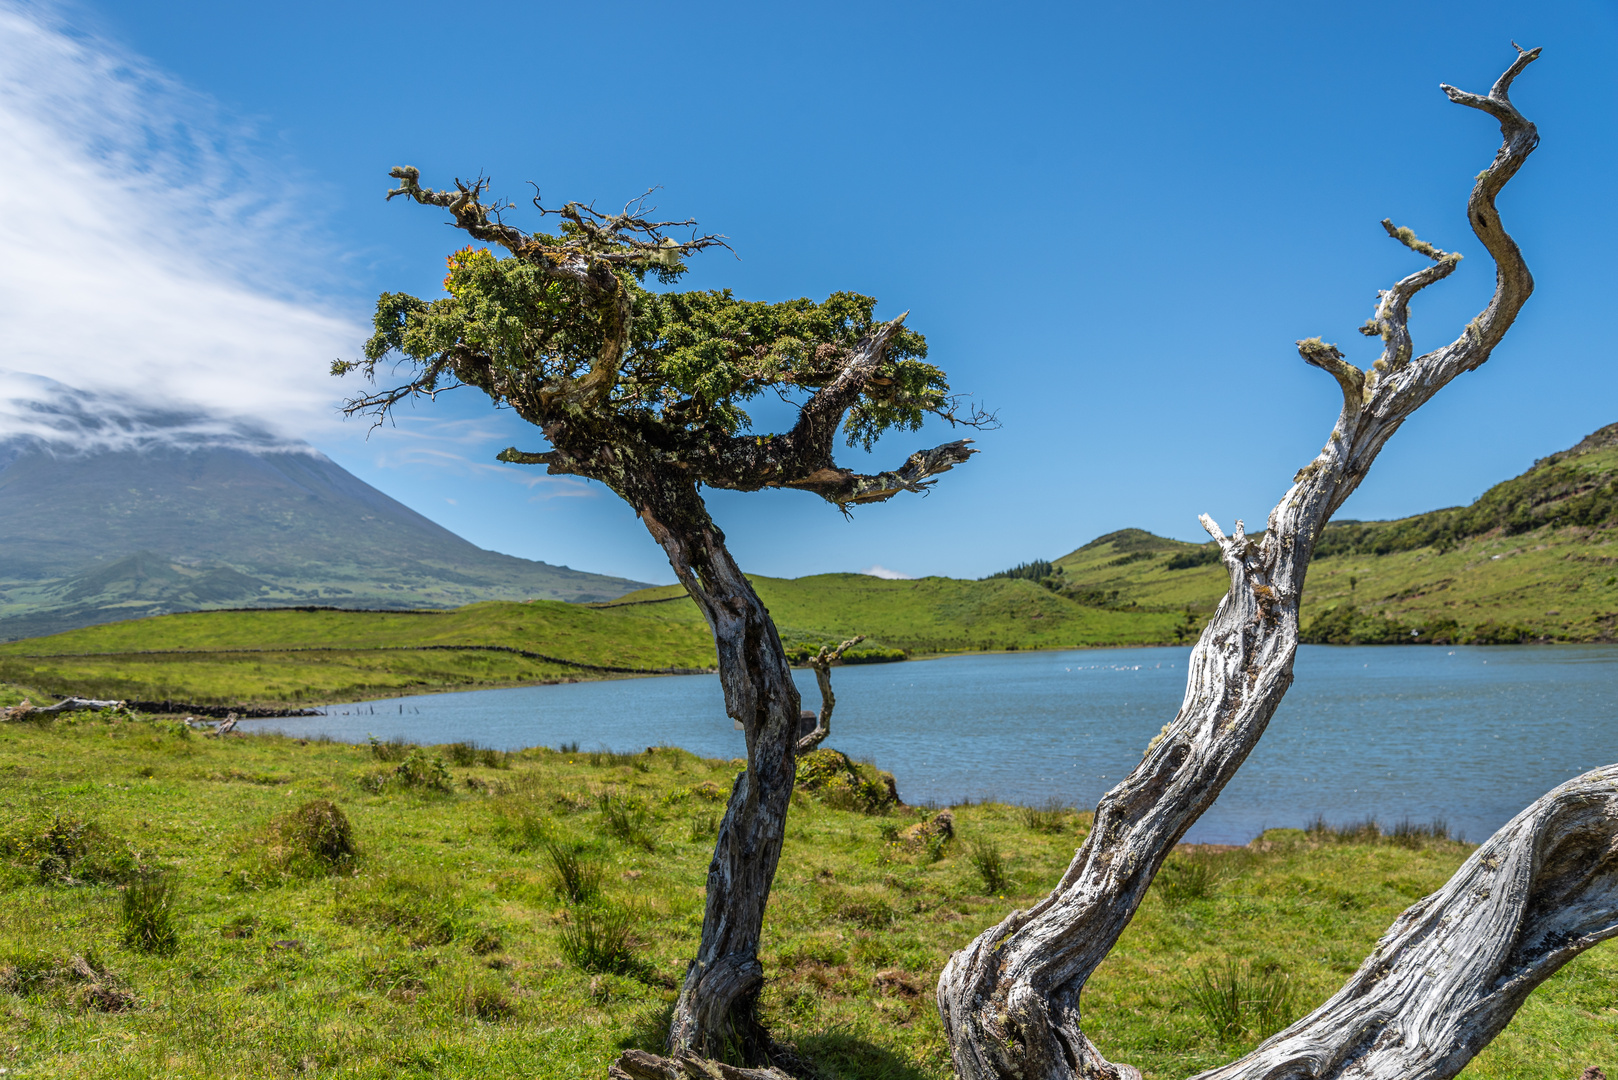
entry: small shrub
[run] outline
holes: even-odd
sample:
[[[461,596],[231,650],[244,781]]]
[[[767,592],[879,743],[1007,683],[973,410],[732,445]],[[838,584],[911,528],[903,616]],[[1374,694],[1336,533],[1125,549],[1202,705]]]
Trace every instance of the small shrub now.
[[[1232,959],[1223,964],[1205,967],[1183,985],[1184,994],[1222,1042],[1244,1038],[1264,1039],[1290,1023],[1294,1009],[1294,990],[1289,979],[1277,971],[1256,971],[1248,964],[1240,964]]]
[[[622,842],[643,848],[648,851],[654,850],[655,844],[649,830],[649,815],[645,806],[638,801],[610,794],[603,794],[599,801],[602,814],[602,823],[607,832]]]
[[[834,808],[877,814],[889,812],[899,801],[893,776],[866,763],[856,763],[839,751],[822,747],[799,758],[796,765],[795,787],[812,795]]]
[[[561,898],[572,904],[586,904],[596,899],[600,895],[602,868],[598,862],[582,857],[576,850],[548,841],[544,846],[552,865],[551,878],[552,884]]]
[[[1178,906],[1192,901],[1205,899],[1214,894],[1219,878],[1218,866],[1211,857],[1199,854],[1193,856],[1172,858],[1164,863],[1151,887],[1169,906]]]
[[[631,923],[630,912],[620,908],[597,908],[580,906],[571,910],[561,932],[561,950],[568,961],[584,971],[612,974],[625,973],[636,968],[634,952],[637,945],[630,932]]]
[[[56,814],[48,824],[28,826],[0,835],[0,855],[20,868],[32,871],[42,884],[67,886],[120,881],[135,868],[135,857],[127,844],[106,832],[94,821]]]
[[[1018,808],[1020,816],[1025,826],[1033,831],[1053,834],[1063,832],[1068,816],[1068,807],[1054,796],[1035,806],[1024,806]]]
[[[565,754],[573,754],[575,755],[579,753],[579,743],[575,741],[561,743],[558,747],[558,752]]]
[[[469,767],[477,763],[478,748],[472,742],[457,742],[448,745],[445,750],[450,762],[457,767]]]
[[[374,758],[382,762],[395,762],[403,760],[412,752],[417,750],[416,746],[400,737],[395,737],[384,742],[373,736],[368,736],[368,743]]]
[[[970,861],[980,876],[988,894],[997,895],[1004,892],[1010,884],[1010,877],[1002,855],[997,845],[992,841],[980,841],[972,844],[970,851]]]
[[[393,775],[394,782],[406,788],[448,793],[452,786],[452,779],[442,759],[437,757],[428,757],[420,748],[414,748],[395,769]]]
[[[161,871],[142,869],[130,877],[123,890],[118,926],[120,939],[124,945],[139,951],[154,953],[171,953],[179,941],[174,915],[175,887],[171,875]]]

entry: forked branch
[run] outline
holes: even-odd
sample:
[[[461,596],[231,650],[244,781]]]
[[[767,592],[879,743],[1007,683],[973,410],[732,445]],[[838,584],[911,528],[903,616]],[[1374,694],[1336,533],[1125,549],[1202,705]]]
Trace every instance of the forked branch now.
[[[1014,912],[951,958],[939,981],[938,1000],[957,1073],[966,1080],[1119,1080],[1140,1075],[1130,1066],[1108,1062],[1084,1034],[1079,999],[1088,978],[1116,944],[1171,848],[1212,803],[1260,739],[1291,682],[1298,637],[1298,608],[1314,543],[1337,507],[1355,490],[1386,441],[1411,414],[1455,376],[1484,362],[1532,290],[1531,277],[1494,211],[1493,199],[1538,143],[1534,128],[1505,98],[1512,78],[1537,55],[1524,51],[1486,99],[1446,89],[1452,99],[1501,118],[1502,148],[1474,186],[1468,215],[1497,264],[1496,289],[1488,307],[1452,344],[1412,359],[1406,327],[1410,297],[1454,271],[1458,259],[1389,224],[1390,236],[1433,262],[1382,293],[1371,331],[1385,339],[1383,355],[1365,372],[1346,361],[1339,349],[1317,338],[1297,343],[1304,360],[1331,373],[1343,391],[1343,408],[1321,453],[1302,470],[1270,516],[1262,541],[1248,539],[1240,522],[1229,538],[1205,515],[1230,577],[1230,587],[1190,656],[1186,693],[1178,714],[1131,774],[1100,800],[1091,832],[1055,889],[1027,912]],[[1470,1038],[1450,1043],[1467,1021],[1445,1028],[1434,1017],[1470,1007],[1454,994],[1420,1005],[1411,998],[1417,974],[1384,1003],[1390,1017],[1376,1033],[1347,1023],[1318,1025],[1308,1061],[1239,1063],[1216,1075],[1227,1078],[1442,1078],[1452,1076],[1483,1044]],[[1482,902],[1462,884],[1426,909],[1435,920],[1465,921]],[[1522,940],[1539,939],[1555,921],[1555,906],[1530,901],[1518,906]],[[1601,931],[1607,876],[1579,895],[1603,898],[1575,914],[1586,937]],[[1471,1001],[1496,992],[1480,968],[1469,969]],[[1398,1041],[1424,1047],[1421,1068],[1385,1048]],[[1365,969],[1363,988],[1385,977],[1373,963]],[[1546,973],[1571,954],[1545,951]],[[1504,962],[1496,971],[1513,978],[1527,970]],[[1407,920],[1395,928],[1395,938],[1416,924]],[[1490,925],[1499,930],[1509,921],[1503,914]],[[1486,1023],[1465,1031],[1497,1031]]]
[[[831,666],[842,658],[847,650],[865,640],[864,635],[856,635],[833,648],[824,644],[817,653],[809,658],[808,663],[815,672],[821,696],[821,704],[815,729],[798,740],[796,751],[800,755],[811,751],[828,737],[830,720],[835,704],[830,675]]]

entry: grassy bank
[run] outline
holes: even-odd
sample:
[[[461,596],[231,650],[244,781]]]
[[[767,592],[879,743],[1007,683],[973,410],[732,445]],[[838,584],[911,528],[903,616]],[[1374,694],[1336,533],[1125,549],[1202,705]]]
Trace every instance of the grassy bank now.
[[[618,756],[537,749],[504,756],[467,747],[363,747],[262,736],[210,740],[171,723],[83,718],[0,725],[0,1065],[18,1076],[598,1076],[620,1047],[658,1045],[675,985],[700,929],[703,881],[718,817],[738,766],[667,749]],[[1086,829],[1087,815],[989,804],[954,807],[954,838],[903,840],[932,810],[859,813],[845,799],[797,795],[765,933],[766,1019],[832,1077],[929,1080],[949,1073],[931,988],[948,953],[1053,884]],[[1270,1028],[1304,1013],[1351,973],[1398,911],[1439,885],[1467,854],[1465,845],[1416,833],[1393,839],[1275,830],[1250,848],[1177,854],[1085,996],[1091,1032],[1104,1051],[1157,1077],[1183,1076],[1241,1053]],[[1538,990],[1511,1027],[1465,1076],[1563,1079],[1618,1052],[1618,1012],[1611,1006],[1618,951],[1603,945]],[[1248,1007],[1222,1012],[1208,991],[1236,978]],[[352,830],[343,836],[317,800],[328,800]]]
[[[630,672],[709,668],[716,662],[710,633],[698,610],[677,587],[639,592],[611,605],[587,606],[550,601],[481,603],[450,611],[384,612],[302,610],[198,612],[105,624],[52,636],[0,644],[0,679],[55,694],[205,704],[304,704],[413,693],[604,677]],[[841,573],[793,580],[755,578],[758,591],[775,616],[788,650],[807,651],[863,633],[869,640],[849,655],[855,660],[957,651],[1154,643],[1165,638],[1175,616],[1112,612],[1078,605],[1028,581],[885,580]]]

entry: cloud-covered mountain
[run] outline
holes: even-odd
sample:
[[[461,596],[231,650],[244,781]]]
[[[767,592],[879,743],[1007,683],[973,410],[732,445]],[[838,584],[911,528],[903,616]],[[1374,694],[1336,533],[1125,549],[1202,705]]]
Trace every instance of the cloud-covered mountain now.
[[[43,378],[0,373],[0,639],[28,636],[123,618],[203,608],[310,604],[375,608],[445,607],[486,599],[605,600],[642,585],[482,550],[351,475],[318,451],[243,422],[153,406],[111,395],[88,395]]]

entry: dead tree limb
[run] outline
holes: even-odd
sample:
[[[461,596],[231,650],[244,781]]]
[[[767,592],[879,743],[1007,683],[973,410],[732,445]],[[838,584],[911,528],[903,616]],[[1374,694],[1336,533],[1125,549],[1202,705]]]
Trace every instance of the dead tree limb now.
[[[817,654],[810,657],[808,663],[815,672],[821,696],[821,707],[817,717],[816,727],[809,733],[801,737],[797,744],[797,753],[801,755],[812,750],[829,736],[829,723],[835,704],[835,696],[832,689],[830,671],[832,664],[841,659],[847,650],[865,640],[864,635],[857,635],[833,648],[823,645]]]
[[[1201,1074],[1201,1080],[1254,1080],[1261,1077],[1361,1077],[1439,1080],[1454,1076],[1504,1028],[1534,988],[1583,950],[1618,934],[1618,764],[1589,772],[1545,794],[1480,846],[1442,889],[1405,910],[1342,989],[1323,1005],[1233,1064]]]
[[[1192,652],[1186,693],[1176,718],[1130,776],[1100,799],[1092,830],[1055,889],[1029,911],[1016,911],[951,958],[940,978],[938,1001],[957,1074],[966,1079],[1058,1080],[1139,1077],[1134,1067],[1107,1062],[1081,1027],[1080,996],[1088,977],[1114,947],[1171,848],[1215,799],[1255,746],[1290,684],[1298,637],[1298,607],[1312,550],[1327,520],[1363,479],[1383,445],[1410,415],[1457,375],[1485,363],[1532,291],[1533,281],[1517,247],[1502,227],[1494,199],[1538,144],[1536,129],[1509,101],[1513,79],[1540,54],[1525,50],[1484,96],[1443,88],[1452,101],[1490,113],[1500,122],[1503,143],[1492,164],[1478,176],[1468,204],[1468,221],[1496,264],[1496,288],[1486,308],[1450,344],[1413,359],[1407,325],[1409,301],[1418,291],[1452,273],[1459,260],[1390,224],[1389,234],[1431,263],[1384,290],[1365,332],[1383,339],[1383,355],[1366,371],[1351,365],[1337,348],[1317,338],[1297,343],[1304,360],[1331,373],[1343,391],[1343,407],[1323,449],[1272,511],[1262,541],[1249,540],[1240,521],[1229,538],[1203,515],[1230,575],[1230,587]],[[1321,1071],[1230,1071],[1223,1076],[1407,1077],[1408,1070],[1355,1072],[1356,1051],[1346,1050]],[[1428,1048],[1454,1070],[1477,1050],[1452,1047]],[[1322,1039],[1360,1039],[1360,1032],[1319,1033]],[[1423,1033],[1404,1026],[1407,1041]],[[1453,1076],[1439,1069],[1420,1076]]]

